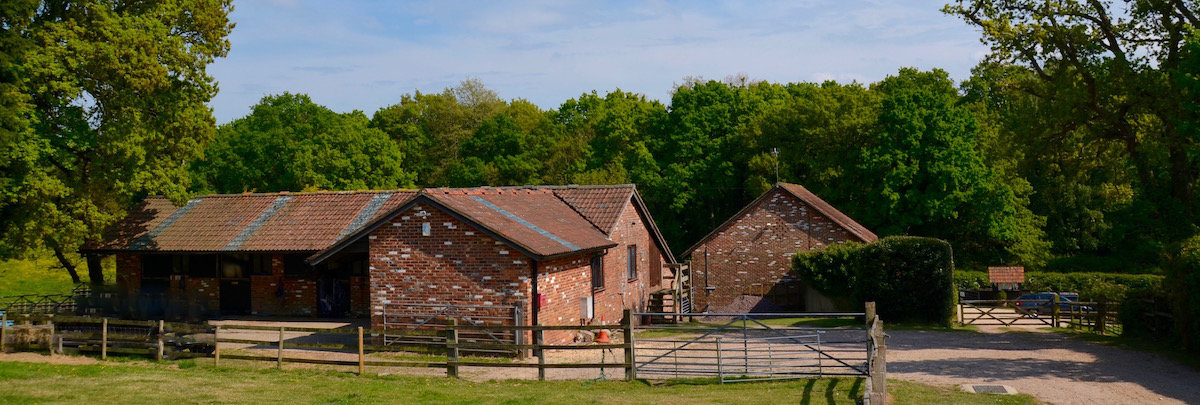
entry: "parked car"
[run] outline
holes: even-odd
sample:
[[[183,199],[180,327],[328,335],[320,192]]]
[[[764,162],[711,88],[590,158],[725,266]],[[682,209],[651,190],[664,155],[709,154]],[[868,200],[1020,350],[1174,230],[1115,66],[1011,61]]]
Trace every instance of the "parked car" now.
[[[1018,312],[1024,313],[1035,317],[1044,314],[1049,314],[1053,312],[1051,300],[1056,296],[1058,297],[1059,307],[1059,312],[1069,312],[1073,310],[1091,311],[1091,307],[1075,304],[1078,300],[1078,294],[1069,292],[1058,293],[1050,292],[1039,292],[1041,293],[1026,294],[1019,297],[1015,300],[1015,307]]]

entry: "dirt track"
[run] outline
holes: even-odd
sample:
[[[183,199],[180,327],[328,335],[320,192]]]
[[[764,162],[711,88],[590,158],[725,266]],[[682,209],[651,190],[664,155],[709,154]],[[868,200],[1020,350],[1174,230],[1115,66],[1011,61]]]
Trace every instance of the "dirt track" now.
[[[1036,332],[980,333],[962,332],[888,331],[889,339],[888,365],[889,377],[935,385],[950,386],[973,383],[1005,384],[1048,403],[1065,404],[1200,403],[1200,372],[1159,355],[1088,342],[1055,333]]]

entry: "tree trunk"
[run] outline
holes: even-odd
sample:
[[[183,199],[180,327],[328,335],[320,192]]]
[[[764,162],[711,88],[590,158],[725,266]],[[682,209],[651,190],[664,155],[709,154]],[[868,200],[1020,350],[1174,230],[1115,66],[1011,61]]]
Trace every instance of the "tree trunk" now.
[[[67,270],[71,278],[73,283],[78,284],[82,282],[76,270],[76,265],[67,258],[61,248],[56,243],[52,247],[56,257],[59,261],[63,268]]]
[[[94,285],[102,285],[105,283],[102,265],[102,257],[95,255],[88,255],[86,258],[86,263],[88,268],[89,282]]]

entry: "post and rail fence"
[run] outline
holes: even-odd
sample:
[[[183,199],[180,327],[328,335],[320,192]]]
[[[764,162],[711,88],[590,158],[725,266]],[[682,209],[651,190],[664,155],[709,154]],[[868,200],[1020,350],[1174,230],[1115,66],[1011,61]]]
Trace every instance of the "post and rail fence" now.
[[[721,383],[729,382],[834,376],[864,376],[872,393],[885,393],[886,353],[882,322],[874,316],[874,303],[868,303],[866,313],[803,313],[775,314],[796,317],[866,317],[866,327],[807,328],[772,325],[760,321],[770,314],[687,314],[698,318],[726,315],[734,318],[722,324],[636,325],[643,314],[625,310],[619,325],[520,325],[459,323],[455,318],[433,332],[441,337],[441,345],[427,345],[423,356],[391,346],[383,337],[392,331],[354,326],[325,328],[240,324],[225,322],[199,324],[35,314],[15,317],[24,324],[0,328],[0,350],[48,350],[59,354],[65,348],[82,353],[96,353],[105,361],[110,354],[142,356],[155,359],[212,358],[217,367],[231,360],[273,362],[278,369],[288,364],[308,364],[342,366],[364,375],[367,367],[444,368],[448,377],[458,377],[464,367],[536,369],[539,381],[547,378],[547,370],[572,369],[621,369],[625,380],[703,376],[716,377]],[[48,325],[52,336],[48,342],[17,347],[9,343],[18,327]],[[548,362],[547,351],[570,351],[601,350],[600,362]],[[616,332],[611,342],[562,343],[562,333],[603,331]],[[528,341],[518,339],[495,341],[462,338],[490,334],[509,336],[529,336]],[[525,361],[496,357],[495,353],[532,353],[536,359]],[[492,357],[464,356],[463,353],[493,353]],[[9,314],[0,315],[0,326],[9,319]],[[552,333],[559,337],[549,344],[546,337]]]

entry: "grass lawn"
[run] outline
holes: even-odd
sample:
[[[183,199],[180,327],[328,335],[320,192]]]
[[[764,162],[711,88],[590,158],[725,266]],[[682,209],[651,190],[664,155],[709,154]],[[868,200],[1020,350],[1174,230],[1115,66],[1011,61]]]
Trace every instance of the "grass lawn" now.
[[[55,365],[36,363],[0,362],[0,403],[95,403],[117,401],[124,403],[145,403],[169,401],[177,403],[261,403],[265,402],[344,403],[382,402],[387,403],[618,403],[691,404],[704,403],[853,403],[862,396],[862,379],[820,379],[719,385],[709,381],[683,380],[651,385],[644,382],[538,381],[506,381],[472,382],[441,377],[362,376],[332,371],[219,368],[203,365],[208,360],[192,361],[159,363],[127,362],[87,365]],[[953,403],[1035,404],[1031,397],[971,394],[947,388],[936,388],[908,382],[891,381],[895,404]]]
[[[0,297],[20,295],[41,295],[70,293],[75,286],[72,282],[67,272],[59,266],[58,261],[51,255],[45,255],[34,259],[19,259],[0,261]],[[110,258],[103,263],[106,281],[113,282],[115,275],[115,262]],[[77,270],[82,278],[87,278],[87,269],[82,258],[74,257],[73,259],[79,266]]]

